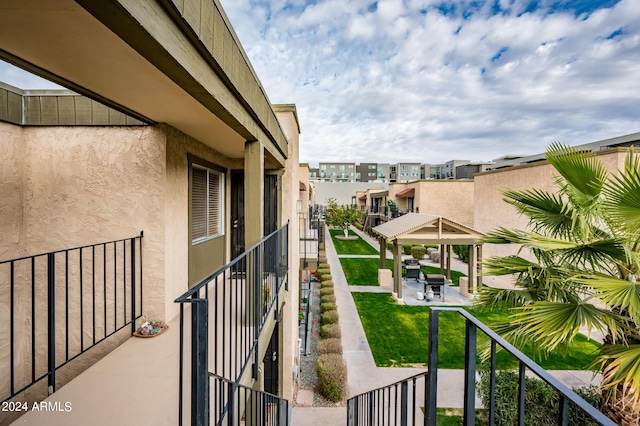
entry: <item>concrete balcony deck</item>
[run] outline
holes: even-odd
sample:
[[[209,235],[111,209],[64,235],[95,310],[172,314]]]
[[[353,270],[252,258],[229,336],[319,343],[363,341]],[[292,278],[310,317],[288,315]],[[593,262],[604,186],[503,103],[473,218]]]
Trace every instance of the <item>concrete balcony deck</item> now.
[[[169,329],[161,335],[153,338],[138,338],[132,337],[108,355],[45,400],[50,407],[61,411],[32,411],[30,406],[28,412],[12,424],[17,425],[40,425],[55,426],[84,425],[96,426],[129,425],[178,425],[179,322],[177,318],[169,323]],[[65,402],[70,409],[65,411]]]

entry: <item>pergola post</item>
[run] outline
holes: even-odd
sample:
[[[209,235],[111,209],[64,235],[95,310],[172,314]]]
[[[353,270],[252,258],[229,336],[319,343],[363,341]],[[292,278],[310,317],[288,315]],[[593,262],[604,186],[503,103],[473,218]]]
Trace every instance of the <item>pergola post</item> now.
[[[450,279],[451,277],[451,260],[452,250],[452,246],[453,245],[449,244],[445,247],[447,247],[447,262],[446,275],[447,279]]]
[[[394,285],[394,292],[396,295],[396,299],[402,299],[402,282],[401,253],[402,247],[396,239],[394,242],[394,251],[393,255],[394,267],[393,275]]]
[[[477,266],[476,287],[475,291],[479,291],[481,289],[482,285],[482,250],[483,244],[479,244],[477,250],[478,250],[477,257],[477,263],[476,261]]]
[[[379,248],[380,269],[385,269],[387,268],[386,263],[386,239],[380,235],[379,239],[380,249]]]
[[[468,283],[470,292],[475,292],[474,287],[474,279],[476,271],[476,258],[475,254],[476,246],[473,244],[468,244]]]
[[[443,275],[444,275],[444,265],[446,256],[445,253],[445,246],[444,244],[440,244],[440,274]]]

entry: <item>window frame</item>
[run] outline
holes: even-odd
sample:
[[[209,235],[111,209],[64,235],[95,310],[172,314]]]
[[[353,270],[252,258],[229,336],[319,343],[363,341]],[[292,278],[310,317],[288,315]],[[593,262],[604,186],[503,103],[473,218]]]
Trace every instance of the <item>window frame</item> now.
[[[190,163],[191,181],[189,198],[190,206],[190,234],[191,244],[195,245],[225,236],[225,196],[226,174],[223,170],[213,167],[213,165],[206,165],[192,159]],[[194,192],[193,188],[194,176],[193,170],[206,171],[206,187],[207,191],[205,197],[205,218],[206,230],[204,236],[194,237]],[[210,178],[211,174],[216,175],[218,184],[218,197],[217,204],[218,212],[217,226],[218,228],[216,233],[210,234],[211,214],[211,208],[210,204],[211,200],[211,182]]]

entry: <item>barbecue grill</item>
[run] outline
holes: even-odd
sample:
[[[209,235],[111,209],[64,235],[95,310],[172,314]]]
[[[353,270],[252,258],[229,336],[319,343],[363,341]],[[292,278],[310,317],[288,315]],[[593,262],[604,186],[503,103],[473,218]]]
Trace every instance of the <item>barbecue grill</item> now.
[[[419,260],[415,259],[405,259],[403,263],[403,267],[406,272],[406,279],[416,279],[418,282],[420,278],[420,267]]]

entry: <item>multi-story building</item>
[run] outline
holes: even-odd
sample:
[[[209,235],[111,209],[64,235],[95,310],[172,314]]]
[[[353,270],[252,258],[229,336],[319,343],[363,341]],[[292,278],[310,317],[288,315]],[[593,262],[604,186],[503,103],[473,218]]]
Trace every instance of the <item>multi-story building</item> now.
[[[49,401],[69,401],[73,408],[61,414],[29,410],[19,424],[91,424],[100,419],[111,424],[205,424],[221,422],[220,401],[207,391],[229,383],[246,386],[258,401],[261,390],[292,400],[295,386],[293,375],[300,364],[298,340],[299,241],[296,205],[300,196],[297,113],[294,105],[272,106],[218,1],[153,1],[121,0],[109,2],[36,0],[28,4],[8,2],[0,15],[0,57],[74,90],[27,91],[11,86],[0,87],[0,212],[0,310],[4,322],[0,336],[0,400],[32,403],[51,395]],[[131,337],[146,320],[161,320],[171,328],[151,340]],[[265,424],[247,409],[246,424]],[[0,420],[2,426],[16,418],[3,411]],[[237,386],[223,404],[236,398]]]
[[[455,167],[455,179],[474,179],[474,174],[483,172],[488,170],[492,168],[494,164],[493,162],[472,162]]]
[[[356,182],[356,163],[329,162],[323,163],[322,161],[319,165],[319,175],[318,180],[324,182]]]
[[[378,180],[378,167],[377,163],[360,163],[356,165],[356,182],[373,182]]]

